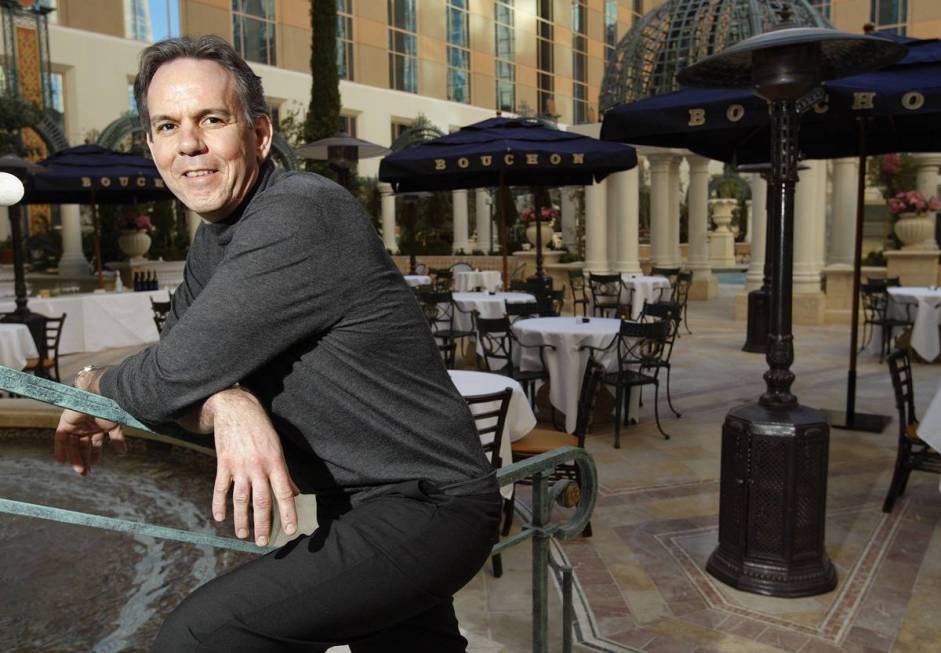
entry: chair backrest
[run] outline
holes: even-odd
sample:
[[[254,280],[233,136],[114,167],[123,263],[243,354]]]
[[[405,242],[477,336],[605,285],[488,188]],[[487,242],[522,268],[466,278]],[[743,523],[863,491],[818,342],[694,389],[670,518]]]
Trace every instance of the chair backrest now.
[[[604,366],[592,359],[589,359],[583,376],[577,404],[576,424],[574,434],[578,439],[578,446],[584,447],[584,442],[597,396],[597,389],[606,372]]]
[[[429,271],[433,279],[433,285],[437,291],[448,291],[452,289],[453,283],[453,272],[449,269],[443,269],[431,268]]]
[[[594,303],[608,303],[617,302],[623,287],[623,280],[620,274],[603,274],[589,273],[588,284],[592,297]]]
[[[518,292],[524,292],[528,289],[528,285],[526,281],[521,279],[511,279],[509,285],[509,291]]]
[[[452,330],[455,312],[452,293],[448,291],[419,291],[418,297],[425,317],[433,332],[440,330]]]
[[[64,313],[58,317],[45,317],[45,334],[46,356],[54,360],[58,357],[58,352],[64,324],[68,314]]]
[[[622,320],[617,338],[618,363],[620,369],[632,366],[651,366],[664,361],[668,334],[670,329],[670,321],[636,322]]]
[[[484,452],[488,452],[492,467],[499,468],[502,464],[500,450],[507,413],[513,391],[510,387],[498,392],[465,397],[466,402],[474,419],[478,434],[483,440],[483,436],[492,435],[492,441],[483,445]]]
[[[692,283],[693,275],[693,271],[679,271],[676,276],[673,286],[673,290],[672,297],[673,301],[683,306],[687,303],[690,289]]]
[[[583,294],[586,288],[586,282],[583,270],[570,270],[568,274],[569,278],[569,283],[575,295],[580,293]]]
[[[895,396],[899,419],[899,434],[901,438],[906,438],[906,429],[909,425],[918,421],[915,414],[913,379],[909,354],[907,350],[897,349],[890,354],[887,360]]]
[[[166,320],[167,315],[171,308],[171,302],[155,301],[151,297],[151,305],[153,313],[153,317],[158,333],[162,332],[163,326]]]
[[[510,323],[508,317],[494,318],[481,318],[475,312],[475,324],[479,347],[478,366],[487,371],[499,371],[512,367],[512,339]]]
[[[473,271],[473,267],[469,263],[465,262],[457,262],[453,264],[449,268],[451,272],[468,272]]]
[[[881,319],[885,318],[888,302],[888,297],[887,286],[881,283],[867,283],[861,285],[860,289],[862,294],[863,307],[866,320]]]
[[[651,276],[663,276],[670,280],[671,286],[675,286],[676,279],[681,269],[678,267],[668,267],[652,266],[650,273]]]
[[[415,264],[415,274],[420,275],[424,275],[428,274],[428,268],[427,264],[419,262]]]
[[[865,285],[867,285],[872,288],[880,288],[884,289],[890,287],[897,287],[901,286],[900,277],[884,278],[877,278],[867,277]]]
[[[651,303],[645,302],[643,310],[640,318],[641,322],[661,321],[666,322],[669,326],[666,338],[666,351],[663,357],[665,361],[669,361],[671,357],[672,351],[680,325],[682,321],[682,306],[674,302],[659,302]]]
[[[518,319],[526,319],[540,316],[540,305],[535,302],[505,302],[505,313],[508,319],[512,322]]]
[[[565,301],[565,285],[559,289],[554,289],[550,291],[544,306],[546,310],[541,313],[542,316],[549,317],[556,317],[561,316]]]

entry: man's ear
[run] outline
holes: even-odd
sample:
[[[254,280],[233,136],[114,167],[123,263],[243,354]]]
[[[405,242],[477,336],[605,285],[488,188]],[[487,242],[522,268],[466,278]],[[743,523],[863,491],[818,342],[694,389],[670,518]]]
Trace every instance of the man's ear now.
[[[263,115],[256,119],[254,125],[254,131],[256,139],[256,155],[261,162],[266,159],[270,151],[273,137],[273,126],[269,116]]]

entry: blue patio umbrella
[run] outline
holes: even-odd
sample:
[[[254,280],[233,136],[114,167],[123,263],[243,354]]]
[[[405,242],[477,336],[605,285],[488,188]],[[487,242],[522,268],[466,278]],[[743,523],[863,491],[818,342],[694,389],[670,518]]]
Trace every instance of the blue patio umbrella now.
[[[103,280],[97,212],[97,204],[130,204],[141,202],[173,199],[173,195],[166,187],[153,161],[143,156],[115,151],[95,145],[89,144],[64,149],[39,162],[40,169],[28,174],[24,180],[25,194],[22,202],[26,204],[90,204],[92,208],[95,241],[94,248],[99,287],[103,287]]]
[[[606,142],[586,136],[553,128],[533,119],[496,117],[463,127],[458,131],[384,157],[380,163],[379,179],[393,185],[397,192],[452,190],[485,187],[498,187],[503,195],[510,186],[547,186],[586,185],[603,179],[611,173],[631,169],[637,165],[635,148],[617,143]],[[505,217],[503,213],[504,201],[498,202],[498,219],[503,249],[503,282],[508,283]],[[537,229],[537,276],[541,276],[541,238]]]
[[[868,155],[901,151],[918,152],[941,152],[941,131],[935,127],[941,114],[941,40],[915,40],[895,37],[909,48],[909,54],[899,62],[880,71],[830,81],[825,84],[826,100],[808,109],[802,120],[798,139],[803,158],[833,158],[856,156],[860,159],[858,189],[851,341],[846,413],[834,416],[834,425],[865,430],[882,430],[884,423],[879,416],[859,416],[855,410],[855,393],[859,295],[866,159]],[[768,162],[770,149],[770,129],[766,102],[746,91],[683,89],[677,92],[615,107],[604,115],[601,138],[637,144],[682,147],[711,158],[740,164]]]

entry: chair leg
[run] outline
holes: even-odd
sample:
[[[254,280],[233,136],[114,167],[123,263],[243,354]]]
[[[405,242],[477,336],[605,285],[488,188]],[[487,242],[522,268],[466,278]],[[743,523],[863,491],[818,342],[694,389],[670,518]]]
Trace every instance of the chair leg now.
[[[659,394],[659,383],[654,383],[655,391],[655,398],[654,402],[655,414],[655,418],[657,427],[664,439],[670,439],[670,435],[665,432],[662,427],[660,421],[658,405],[659,406],[658,396]]]
[[[624,392],[624,387],[620,385],[617,385],[615,401],[614,440],[614,448],[619,449],[620,447],[620,432],[622,412],[622,404]]]
[[[494,554],[491,559],[494,577],[499,578],[503,576],[502,559],[501,554]]]
[[[902,494],[902,481],[903,477],[907,479],[905,460],[907,456],[904,445],[900,444],[898,450],[896,462],[893,474],[887,494],[884,501],[882,510],[886,513],[891,513],[896,498]]]
[[[675,414],[677,418],[681,418],[683,416],[673,407],[672,402],[670,389],[671,367],[667,367],[667,378],[666,385],[668,404],[671,411]]]
[[[511,531],[515,508],[515,493],[508,499],[504,499],[503,504],[503,523],[501,531],[501,536],[507,536]]]
[[[689,327],[688,322],[688,305],[684,303],[683,308],[683,322],[686,329],[689,335],[693,335]]]

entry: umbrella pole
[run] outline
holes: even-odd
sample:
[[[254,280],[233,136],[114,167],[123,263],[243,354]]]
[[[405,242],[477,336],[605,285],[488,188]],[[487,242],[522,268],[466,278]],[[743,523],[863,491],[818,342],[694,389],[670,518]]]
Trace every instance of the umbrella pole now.
[[[837,428],[880,433],[891,420],[889,416],[876,414],[856,413],[855,409],[857,370],[859,314],[861,275],[861,266],[864,212],[864,201],[866,170],[866,128],[863,119],[857,119],[859,160],[853,273],[849,369],[847,379],[846,411],[842,414],[838,411],[826,411],[829,415],[832,427]]]
[[[500,237],[502,261],[502,274],[504,291],[509,289],[509,279],[507,249],[508,248],[506,219],[505,210],[506,210],[505,203],[507,200],[508,189],[505,183],[505,179],[504,172],[501,170],[500,174],[498,192],[498,226],[500,233]]]
[[[91,201],[94,235],[94,255],[96,262],[96,267],[98,283],[98,288],[103,290],[104,284],[102,266],[99,222],[95,200],[93,192]]]

